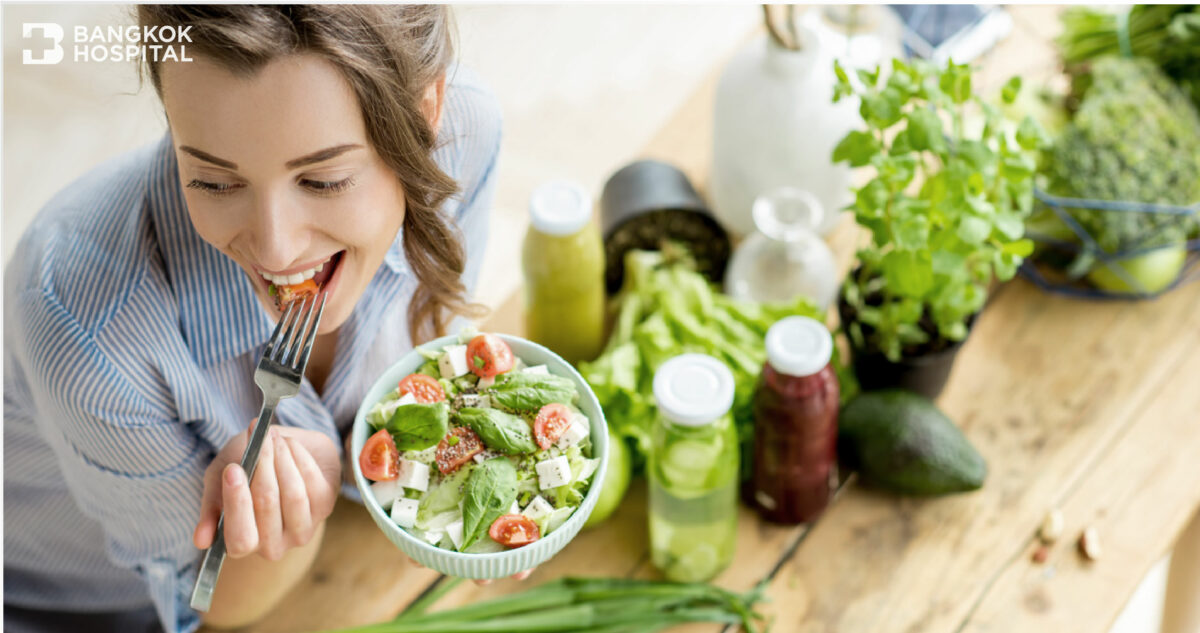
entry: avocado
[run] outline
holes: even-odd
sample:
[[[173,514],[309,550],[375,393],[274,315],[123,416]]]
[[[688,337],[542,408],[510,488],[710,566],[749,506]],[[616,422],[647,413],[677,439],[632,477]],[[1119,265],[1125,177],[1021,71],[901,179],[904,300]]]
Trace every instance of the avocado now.
[[[987,471],[986,463],[953,422],[925,397],[905,390],[892,389],[860,393],[845,406],[839,418],[839,442],[841,451],[869,483],[894,492],[916,495],[936,495],[974,490],[982,487]]]

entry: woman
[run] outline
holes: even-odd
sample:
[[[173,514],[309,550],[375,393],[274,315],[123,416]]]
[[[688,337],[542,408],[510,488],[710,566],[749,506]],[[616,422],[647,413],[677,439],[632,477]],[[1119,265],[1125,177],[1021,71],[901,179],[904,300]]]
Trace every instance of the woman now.
[[[467,71],[453,66],[448,10],[437,6],[139,6],[140,25],[191,27],[186,62],[147,63],[145,69],[162,101],[169,129],[160,142],[103,165],[55,196],[24,236],[5,273],[5,630],[191,631],[201,623],[233,627],[259,619],[303,574],[313,559],[342,481],[343,444],[358,404],[375,377],[414,343],[453,329],[452,318],[479,314],[465,298],[479,271],[500,136],[498,104]],[[330,294],[301,393],[281,403],[252,483],[237,464],[262,400],[251,374],[278,313],[268,288],[313,275]],[[211,544],[222,507],[229,553],[211,610],[202,616],[187,606],[203,549]]]

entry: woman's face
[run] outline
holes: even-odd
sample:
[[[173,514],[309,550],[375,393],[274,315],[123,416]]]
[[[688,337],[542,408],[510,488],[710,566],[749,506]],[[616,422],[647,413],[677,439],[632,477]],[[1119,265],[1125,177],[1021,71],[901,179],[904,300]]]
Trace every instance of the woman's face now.
[[[268,288],[312,277],[329,292],[320,332],[330,333],[344,323],[383,260],[406,214],[403,186],[370,145],[358,101],[349,84],[334,66],[310,54],[276,59],[251,77],[240,78],[198,55],[193,62],[167,62],[161,69],[163,99],[173,136],[188,213],[199,235],[238,263],[250,279],[261,302],[271,314],[278,314]]]

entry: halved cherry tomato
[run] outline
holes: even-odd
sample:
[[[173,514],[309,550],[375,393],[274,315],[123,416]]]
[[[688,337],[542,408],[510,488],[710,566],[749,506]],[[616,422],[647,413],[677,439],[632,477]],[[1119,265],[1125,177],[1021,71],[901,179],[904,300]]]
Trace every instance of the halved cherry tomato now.
[[[492,523],[489,529],[489,535],[491,539],[509,548],[517,548],[537,541],[540,537],[540,532],[535,522],[528,517],[520,514],[507,514],[499,517]]]
[[[365,477],[373,481],[384,481],[393,480],[398,477],[399,463],[399,452],[391,435],[386,429],[380,429],[367,440],[359,457],[361,469]]]
[[[438,380],[425,374],[415,373],[407,376],[400,381],[398,386],[401,394],[411,393],[418,402],[427,404],[439,402],[446,399],[446,394]]]
[[[480,334],[471,339],[468,344],[466,353],[469,370],[480,378],[489,378],[511,370],[515,362],[512,350],[504,340],[494,334]]]
[[[573,415],[572,411],[564,405],[559,403],[552,403],[544,406],[540,409],[535,419],[533,430],[536,442],[541,449],[547,449],[554,445],[571,424]]]
[[[436,462],[440,472],[444,474],[448,474],[456,470],[476,455],[484,450],[484,444],[476,433],[468,427],[458,427],[451,430],[438,445],[436,453]]]

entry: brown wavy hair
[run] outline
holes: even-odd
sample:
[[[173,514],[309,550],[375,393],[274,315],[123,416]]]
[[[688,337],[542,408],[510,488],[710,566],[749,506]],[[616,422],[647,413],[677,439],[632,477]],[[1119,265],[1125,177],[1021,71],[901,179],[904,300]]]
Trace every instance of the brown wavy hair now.
[[[449,320],[456,315],[481,317],[486,308],[467,301],[462,277],[466,256],[460,232],[439,207],[459,190],[456,182],[441,170],[432,157],[438,138],[421,103],[428,87],[444,76],[453,56],[452,17],[446,6],[428,5],[138,5],[136,15],[140,26],[190,27],[189,55],[198,54],[219,64],[238,76],[251,76],[274,59],[304,52],[318,55],[338,68],[354,90],[361,108],[370,143],[403,184],[407,209],[403,223],[403,247],[407,259],[419,282],[408,309],[409,333],[414,344],[445,333]],[[147,60],[139,68],[139,79],[149,76],[161,100],[162,90],[158,64]]]

